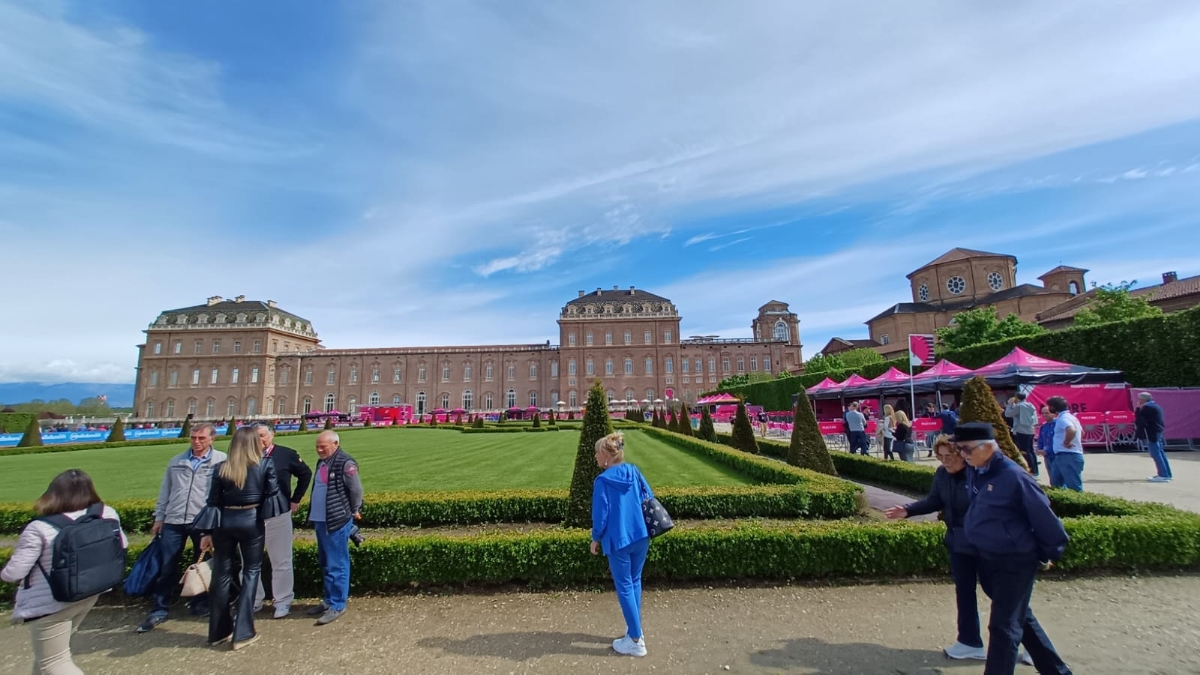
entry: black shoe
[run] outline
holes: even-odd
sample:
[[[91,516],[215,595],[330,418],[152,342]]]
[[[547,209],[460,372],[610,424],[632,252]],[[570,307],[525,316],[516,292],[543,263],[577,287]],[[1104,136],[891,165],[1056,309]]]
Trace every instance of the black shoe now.
[[[210,606],[207,605],[189,606],[189,612],[192,616],[201,617],[207,617],[210,613]]]
[[[309,616],[315,616],[322,615],[330,609],[323,601],[317,605],[306,610],[305,614]]]
[[[158,625],[166,621],[167,619],[167,614],[165,613],[151,613],[135,630],[136,633],[145,633],[151,631]]]

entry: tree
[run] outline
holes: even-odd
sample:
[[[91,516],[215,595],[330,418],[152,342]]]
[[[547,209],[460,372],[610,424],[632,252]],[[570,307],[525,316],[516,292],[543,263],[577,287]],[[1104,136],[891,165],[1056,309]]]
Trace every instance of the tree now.
[[[787,462],[791,465],[834,476],[838,475],[829,452],[819,428],[815,414],[806,396],[801,396],[794,411],[793,428],[787,455]]]
[[[984,422],[991,423],[994,429],[996,440],[1004,454],[1028,471],[1029,467],[1013,441],[1002,410],[992,391],[984,378],[977,376],[967,382],[964,386],[959,409],[959,422]]]
[[[870,348],[860,348],[847,351],[838,355],[841,361],[846,369],[855,370],[868,365],[881,363],[885,362],[883,356],[875,350]]]
[[[748,417],[744,401],[739,399],[733,427],[731,445],[735,448],[751,454],[759,454],[759,449],[751,422]]]
[[[364,417],[364,427],[369,427],[373,426],[372,421],[370,417],[366,417],[365,419]]]
[[[556,417],[555,413],[552,409],[549,414],[548,421],[548,426],[552,427],[556,426]]]
[[[37,418],[33,416],[30,420],[22,436],[16,447],[31,447],[42,446],[43,442],[40,429],[40,425]]]
[[[567,419],[569,421],[574,421],[575,419],[575,412],[573,411],[569,411]]]
[[[595,444],[613,431],[607,408],[604,388],[601,381],[597,380],[589,390],[571,484],[566,518],[564,522],[569,527],[591,527],[591,504],[594,481],[601,472],[595,461]]]
[[[678,427],[679,434],[680,433],[687,436],[694,436],[695,434],[691,424],[691,420],[686,403],[681,406]]]
[[[306,432],[309,430],[307,418],[302,416],[300,421],[299,430],[301,432]]]
[[[994,306],[976,308],[959,313],[952,318],[950,325],[937,330],[937,337],[941,348],[947,350],[957,349],[977,344],[996,341],[1014,337],[1031,336],[1046,333],[1045,329],[1037,324],[1023,321],[1015,314],[1010,314],[1002,321],[998,320]]]
[[[191,429],[191,418],[186,416],[178,437],[179,438],[189,438]]]
[[[333,430],[333,422],[332,417],[327,416],[323,425],[323,429],[328,430]],[[229,428],[232,429],[236,424],[232,419]]]
[[[541,417],[539,413],[534,413],[533,418],[532,428],[541,428],[540,417]]]
[[[786,371],[781,371],[776,375],[776,379],[788,379],[793,377],[792,373]]]
[[[463,421],[462,418],[462,413],[457,413],[456,416],[454,424],[457,426],[462,426]]]
[[[673,406],[669,407],[669,414],[666,428],[670,431],[678,433],[679,431],[678,419]]]
[[[702,407],[701,419],[698,431],[699,437],[703,440],[715,443],[718,441],[710,411],[708,406]]]
[[[436,413],[430,413],[429,418],[429,427],[437,427]]]
[[[392,426],[399,426],[400,424],[400,416],[397,414],[396,416],[392,418],[391,425]]]
[[[110,431],[109,435],[105,441],[109,443],[118,442],[123,442],[126,440],[124,432],[124,423],[123,418],[117,417],[116,421]]]
[[[1150,304],[1147,296],[1133,296],[1128,292],[1136,280],[1132,282],[1122,282],[1118,284],[1109,284],[1102,286],[1093,286],[1094,297],[1088,305],[1075,314],[1073,326],[1091,326],[1106,323],[1161,315],[1163,310]]]
[[[840,371],[847,369],[841,358],[839,354],[828,355],[818,354],[806,361],[804,370],[805,374],[810,374]]]
[[[478,415],[474,420],[473,427],[480,429],[484,428],[484,419],[482,415]]]
[[[231,437],[237,429],[237,424],[236,417],[231,417],[227,426],[225,435]],[[331,422],[328,418],[326,423],[331,425]],[[332,428],[330,425],[325,428]]]

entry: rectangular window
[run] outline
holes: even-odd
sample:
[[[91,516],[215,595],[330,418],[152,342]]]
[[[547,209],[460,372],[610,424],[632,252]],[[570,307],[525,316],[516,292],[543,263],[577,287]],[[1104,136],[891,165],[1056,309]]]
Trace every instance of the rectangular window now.
[[[206,416],[211,418],[215,416],[215,399],[209,399],[206,404]]]
[[[451,369],[448,364],[444,364],[442,370],[442,382],[449,382],[451,373]]]
[[[568,366],[568,373],[570,376],[574,376],[577,374],[576,369],[576,363],[574,360],[570,360]]]
[[[151,371],[149,375],[149,387],[156,387],[158,384],[158,371]]]
[[[153,348],[153,353],[156,355],[160,355],[162,352],[162,342],[155,342]]]
[[[261,340],[254,340],[252,346],[252,353],[256,354],[261,353]]]
[[[469,363],[464,365],[463,372],[463,382],[470,382],[472,375],[472,368]],[[464,405],[463,408],[469,408],[469,406]]]
[[[288,384],[289,379],[289,375],[290,369],[285,367],[281,370],[280,375],[280,384],[284,385]]]
[[[196,400],[192,399],[188,401],[187,410],[187,415],[196,415],[197,404]]]
[[[568,336],[568,345],[572,347],[576,346],[576,337],[574,333],[570,333]]]
[[[886,345],[890,344],[890,338],[888,334],[883,334],[880,341],[882,345]]]
[[[239,383],[239,367],[233,367],[231,373],[231,384],[235,385]]]
[[[177,386],[178,382],[178,372],[174,370],[169,373],[169,386],[173,387]]]
[[[757,357],[751,357],[750,360],[751,371],[757,372],[758,368],[758,361]]]
[[[595,374],[594,367],[594,363],[592,359],[587,359],[585,371],[586,375],[591,376]]]
[[[507,367],[507,379],[510,381],[515,380],[515,365],[510,363]]]
[[[532,362],[529,366],[529,380],[537,380],[537,364]]]
[[[611,359],[607,359],[605,365],[605,372],[606,376],[613,376],[613,363]]]
[[[258,367],[253,367],[251,371],[251,375],[250,382],[252,384],[257,384],[258,382],[259,371]]]
[[[632,340],[631,339],[631,333],[628,329],[624,333],[624,345],[630,345]]]
[[[681,373],[689,373],[689,369],[690,361],[686,358],[681,358]]]
[[[240,341],[234,341],[233,346],[233,353],[238,354],[236,353],[241,353],[241,345]]]
[[[424,383],[426,381],[427,373],[425,365],[420,365],[418,373],[418,382]]]
[[[664,362],[665,374],[671,374],[674,372],[673,365],[673,360],[671,357],[667,357]]]
[[[726,372],[726,373],[730,371],[730,359],[727,357],[722,357],[722,372]]]
[[[664,332],[664,343],[671,344],[673,336],[672,331],[668,330]]]
[[[494,368],[493,364],[489,363],[485,365],[485,380],[492,381],[494,377]]]
[[[198,355],[202,353],[202,341],[197,340],[194,344],[194,354]]]
[[[716,362],[715,358],[709,357],[708,367],[709,373],[716,373]]]
[[[644,371],[646,375],[653,375],[653,362],[652,358],[646,358],[644,364]]]
[[[551,377],[556,379],[559,375],[558,370],[558,363],[555,361],[551,363]]]
[[[674,376],[672,375],[666,375],[665,378],[665,384],[669,385],[673,385],[675,383],[674,380]]]
[[[173,350],[174,354],[178,355],[182,353],[182,341],[175,341],[174,343]]]
[[[644,331],[644,343],[648,345],[652,343],[652,331],[646,330],[648,331]]]
[[[608,345],[612,345],[612,335],[611,331],[606,331],[605,338],[605,344]]]
[[[214,385],[218,384],[219,376],[219,368],[212,368],[210,378],[210,384]]]
[[[763,368],[764,372],[771,372],[771,366],[770,357],[763,357]]]
[[[200,369],[197,368],[193,370],[191,385],[196,386],[200,384],[200,378],[201,376]]]
[[[313,374],[311,368],[305,370],[304,383],[306,385],[313,385]]]
[[[737,370],[740,374],[740,372],[744,372],[745,368],[745,360],[744,356],[739,355],[737,358]]]
[[[380,374],[378,366],[373,366],[372,369],[371,379],[372,383],[378,383],[380,379]]]
[[[166,417],[174,417],[175,411],[174,404],[174,400],[168,400],[166,406]]]
[[[633,363],[632,359],[627,358],[624,362],[624,372],[626,376],[633,375]]]
[[[400,367],[395,367],[394,370],[393,378],[394,383],[400,383],[402,380],[402,371]]]
[[[272,340],[271,347],[271,352],[276,354],[279,350],[279,345],[278,340]]]
[[[336,373],[335,369],[331,368],[328,373],[327,378],[327,384],[331,385],[335,384],[336,380]]]
[[[212,354],[220,354],[221,344],[220,340],[214,340],[213,345],[213,349]]]
[[[593,346],[593,334],[589,331],[586,335],[586,345],[589,346]]]

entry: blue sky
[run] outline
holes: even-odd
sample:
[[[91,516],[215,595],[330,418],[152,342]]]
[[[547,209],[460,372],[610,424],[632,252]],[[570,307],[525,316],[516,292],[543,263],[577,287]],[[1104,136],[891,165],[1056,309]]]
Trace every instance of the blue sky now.
[[[0,239],[5,245],[6,315],[21,317],[20,330],[0,332],[0,381],[131,381],[141,332],[160,310],[199,303],[210,294],[270,299],[313,321],[328,347],[554,341],[558,309],[580,289],[634,285],[669,297],[680,307],[684,333],[747,336],[756,307],[773,298],[792,304],[809,356],[831,336],[864,337],[866,319],[909,296],[904,275],[956,245],[1015,254],[1022,283],[1061,263],[1089,268],[1089,280],[1155,282],[1163,271],[1200,272],[1200,6],[1192,2],[1018,2],[986,7],[958,3],[628,2],[238,2],[0,2]]]

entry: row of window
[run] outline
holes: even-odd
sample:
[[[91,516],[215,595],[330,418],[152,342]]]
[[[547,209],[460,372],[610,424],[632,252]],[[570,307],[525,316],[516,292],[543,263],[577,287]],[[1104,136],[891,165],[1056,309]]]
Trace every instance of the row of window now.
[[[650,330],[645,330],[643,336],[644,344],[649,345],[653,344],[653,332]],[[612,331],[605,331],[604,344],[609,347],[614,344]],[[625,330],[623,336],[623,345],[632,345],[632,334],[630,330]],[[594,335],[592,331],[588,331],[585,335],[585,346],[594,346]],[[668,344],[672,343],[673,337],[672,331],[666,330],[663,334],[663,343]],[[577,346],[575,333],[568,333],[568,346],[573,347]]]
[[[264,410],[259,411],[257,398],[251,396],[246,399],[244,410],[240,409],[238,399],[230,396],[226,401],[223,415],[230,418],[239,415],[253,416],[261,414],[291,414],[287,407],[287,397],[280,397],[274,401],[275,406],[272,412],[272,402],[269,398],[267,406]],[[158,415],[167,418],[172,418],[176,416],[176,403],[174,399],[168,399],[164,401],[161,407],[156,406],[156,402],[151,399],[144,403],[145,416],[152,418]],[[218,413],[216,399],[211,397],[206,400],[203,416],[209,418],[215,417]],[[194,416],[200,414],[198,407],[199,403],[197,399],[191,398],[186,401],[185,414]]]
[[[237,385],[241,383],[241,368],[237,366],[229,367],[228,385]],[[167,375],[167,387],[176,387],[180,386],[180,371],[176,369],[170,369]],[[209,370],[208,385],[215,386],[220,384],[220,367],[213,367]],[[191,373],[190,386],[201,386],[203,375],[202,369],[194,368]],[[248,384],[258,384],[260,377],[260,367],[254,366],[248,370]],[[159,370],[151,370],[148,375],[147,383],[149,387],[159,387]],[[280,384],[287,384],[288,378],[288,371],[286,368],[281,371]],[[274,370],[270,369],[268,383],[274,384]]]
[[[212,339],[211,344],[211,354],[222,354],[222,339]],[[175,340],[172,344],[171,350],[174,355],[183,355],[183,340]],[[252,340],[250,354],[262,354],[262,340]],[[162,355],[164,351],[164,344],[162,340],[153,342],[152,350],[154,355]],[[204,353],[204,340],[195,340],[192,354],[199,355]],[[233,340],[232,345],[232,354],[239,354],[243,352],[241,340]],[[270,341],[270,353],[276,353],[280,351],[280,341],[275,339]],[[282,352],[290,352],[292,347],[290,342],[285,340],[282,344]]]

